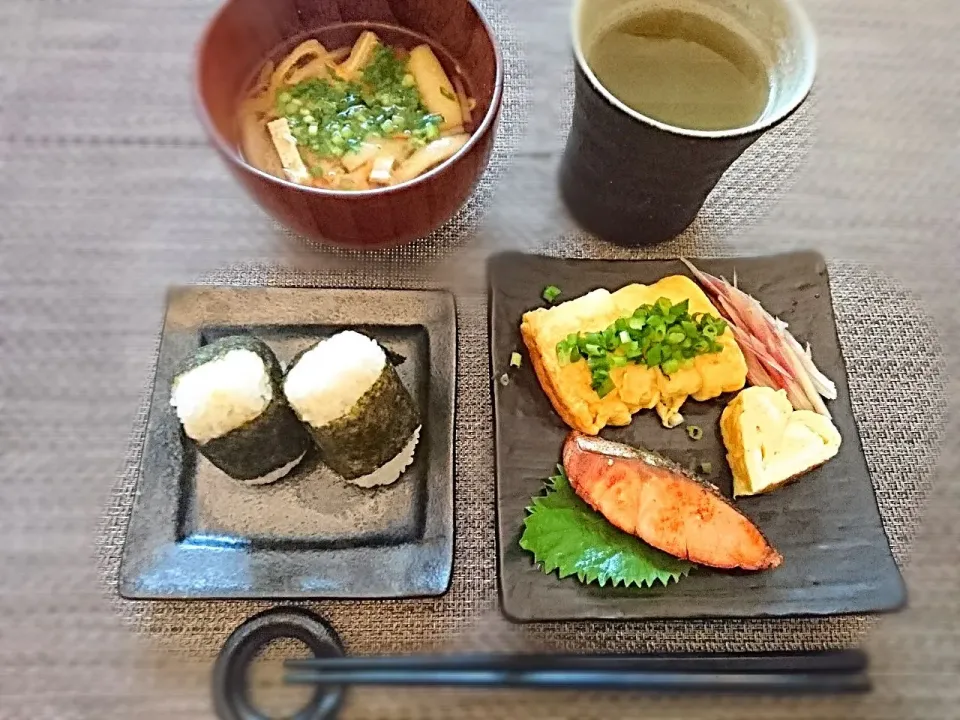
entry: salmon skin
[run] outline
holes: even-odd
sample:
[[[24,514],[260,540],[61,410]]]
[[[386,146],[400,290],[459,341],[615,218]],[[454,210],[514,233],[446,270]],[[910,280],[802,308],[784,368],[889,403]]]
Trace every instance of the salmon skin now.
[[[563,465],[571,486],[580,497],[616,527],[673,556],[703,565],[726,569],[763,570],[781,565],[782,557],[769,543],[755,525],[719,493],[716,487],[699,479],[675,463],[653,452],[575,432],[569,434],[563,448]]]

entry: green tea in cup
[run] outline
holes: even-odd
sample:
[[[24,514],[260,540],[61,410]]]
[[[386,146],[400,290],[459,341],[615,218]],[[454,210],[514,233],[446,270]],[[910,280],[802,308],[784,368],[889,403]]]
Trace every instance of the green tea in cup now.
[[[672,126],[695,130],[721,130],[748,126],[762,115],[770,96],[770,79],[763,60],[746,38],[702,14],[670,8],[647,10],[619,21],[601,34],[586,51],[587,62],[602,85],[628,107],[649,117]]]

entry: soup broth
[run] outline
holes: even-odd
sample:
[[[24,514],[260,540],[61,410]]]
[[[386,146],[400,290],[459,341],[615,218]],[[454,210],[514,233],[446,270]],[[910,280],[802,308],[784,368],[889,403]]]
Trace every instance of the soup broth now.
[[[455,155],[466,144],[474,128],[477,109],[464,79],[453,70],[446,54],[411,32],[387,26],[339,26],[325,29],[261,66],[239,106],[238,117],[240,148],[245,160],[260,170],[302,185],[338,190],[369,190],[410,181]]]
[[[702,15],[687,11],[662,9],[649,11],[626,19],[604,31],[587,51],[587,62],[601,84],[625,105],[651,118],[676,127],[694,130],[724,130],[748,126],[761,117],[770,97],[770,80],[764,63],[746,40],[733,31]]]

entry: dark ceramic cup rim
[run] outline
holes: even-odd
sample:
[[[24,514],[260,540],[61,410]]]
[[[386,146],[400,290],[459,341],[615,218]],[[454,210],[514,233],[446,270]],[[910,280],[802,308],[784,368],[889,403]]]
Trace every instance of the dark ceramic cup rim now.
[[[723,130],[696,130],[670,125],[634,110],[621,101],[602,85],[587,62],[581,40],[582,17],[591,0],[575,0],[570,17],[570,29],[575,59],[577,65],[595,91],[614,107],[635,120],[672,134],[695,138],[714,139],[738,137],[761,133],[778,124],[791,115],[804,101],[812,89],[817,67],[818,42],[814,27],[800,0],[769,0],[785,9],[796,26],[797,35],[801,38],[804,63],[798,85],[791,98],[774,112],[765,112],[757,121],[746,126]]]
[[[221,135],[210,116],[201,88],[201,66],[203,53],[209,44],[209,37],[214,28],[235,0],[226,0],[207,23],[195,49],[193,78],[195,110],[204,129],[217,148],[231,163],[267,181],[296,191],[321,197],[334,197],[340,199],[360,200],[374,196],[383,196],[409,189],[441,173],[464,157],[490,129],[497,117],[501,106],[504,78],[503,58],[499,42],[488,20],[474,0],[464,0],[476,14],[494,51],[496,71],[492,96],[484,117],[465,145],[452,156],[426,172],[411,180],[386,187],[366,190],[336,190],[302,185],[267,173],[247,162],[239,153],[236,147]],[[362,20],[350,24],[362,24]]]

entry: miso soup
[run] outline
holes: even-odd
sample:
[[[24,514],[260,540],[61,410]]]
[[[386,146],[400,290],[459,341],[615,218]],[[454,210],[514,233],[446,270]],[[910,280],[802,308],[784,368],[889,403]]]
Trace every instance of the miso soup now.
[[[313,37],[261,66],[238,110],[240,149],[246,161],[265,172],[301,185],[341,191],[373,190],[410,181],[452,157],[464,147],[475,128],[475,101],[469,96],[467,83],[456,73],[448,71],[431,45],[411,35],[409,44],[393,44],[380,35],[408,39],[401,29],[383,26],[361,31],[352,44],[340,45],[340,36],[349,31],[349,25],[327,30],[329,47]]]

